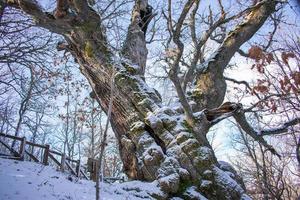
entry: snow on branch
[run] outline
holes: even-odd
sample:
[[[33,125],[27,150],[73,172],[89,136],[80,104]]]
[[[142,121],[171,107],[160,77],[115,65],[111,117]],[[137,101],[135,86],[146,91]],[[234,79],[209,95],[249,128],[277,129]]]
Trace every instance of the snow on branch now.
[[[268,150],[275,155],[277,155],[279,158],[280,156],[273,147],[266,142],[263,137],[263,136],[268,135],[273,135],[280,134],[286,132],[287,132],[288,128],[289,127],[300,123],[300,118],[296,118],[288,122],[284,123],[284,125],[280,127],[275,129],[263,130],[258,132],[250,125],[246,118],[245,113],[243,109],[242,108],[239,112],[235,112],[234,115],[233,115],[236,121],[243,131],[249,135],[254,139],[261,144]]]
[[[300,124],[300,118],[295,118],[291,120],[287,122],[286,122],[281,126],[277,128],[270,129],[264,130],[257,132],[257,135],[263,136],[268,135],[274,135],[281,134],[287,132],[289,127],[295,125]]]

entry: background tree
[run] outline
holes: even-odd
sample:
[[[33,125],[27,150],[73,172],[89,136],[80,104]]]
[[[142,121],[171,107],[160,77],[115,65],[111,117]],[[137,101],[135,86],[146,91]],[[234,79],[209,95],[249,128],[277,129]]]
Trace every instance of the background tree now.
[[[26,134],[22,130],[28,128],[32,133],[32,138],[34,139],[41,126],[45,126],[45,123],[41,123],[41,115],[44,117],[51,112],[52,108],[48,99],[55,91],[53,79],[56,75],[56,67],[48,67],[52,65],[50,57],[54,55],[53,46],[55,44],[52,35],[42,30],[35,27],[32,20],[19,11],[6,6],[6,4],[2,4],[1,9],[0,33],[1,37],[0,44],[0,55],[1,77],[0,83],[1,87],[1,97],[0,102],[5,104],[2,120],[3,128],[6,124],[6,131],[1,130],[6,133],[12,133],[17,136]],[[10,115],[18,120],[9,121],[7,110],[11,106]],[[11,145],[15,147],[15,140]]]
[[[207,139],[206,135],[211,127],[227,117],[234,116],[241,129],[255,139],[265,148],[273,154],[278,155],[276,151],[262,136],[285,132],[287,127],[300,123],[298,118],[293,118],[278,129],[255,131],[248,122],[245,113],[247,109],[243,109],[241,104],[227,102],[223,104],[227,88],[224,74],[236,52],[242,53],[246,51],[240,47],[252,38],[275,12],[282,9],[283,1],[266,0],[255,2],[242,2],[237,9],[220,1],[200,7],[201,2],[197,0],[177,1],[168,1],[162,15],[165,20],[162,30],[168,30],[162,47],[160,46],[161,63],[174,86],[179,104],[175,106],[162,107],[162,99],[158,92],[147,85],[145,81],[145,75],[148,51],[147,46],[147,28],[149,21],[154,18],[155,14],[148,1],[144,0],[134,1],[131,19],[121,48],[112,40],[108,40],[106,31],[110,31],[109,24],[104,21],[111,11],[109,8],[102,13],[98,13],[91,7],[96,5],[84,0],[65,1],[61,0],[57,1],[57,6],[53,12],[45,12],[41,6],[32,0],[7,1],[1,0],[2,3],[23,11],[34,18],[37,25],[64,37],[66,43],[60,43],[59,48],[71,53],[80,67],[81,72],[87,79],[101,107],[105,112],[109,113],[109,103],[113,100],[111,111],[111,125],[117,139],[125,171],[129,178],[147,181],[154,181],[164,193],[149,194],[158,198],[168,198],[176,196],[187,198],[198,198],[204,196],[209,199],[245,199],[249,198],[240,178],[234,170],[218,162],[213,150]],[[114,90],[114,95],[111,99],[112,86]],[[113,78],[114,85],[110,84]]]
[[[268,141],[275,146],[280,155],[280,159],[271,155],[267,150],[250,138],[239,128],[242,137],[236,135],[233,143],[235,147],[239,152],[239,158],[244,158],[236,162],[237,167],[243,176],[250,195],[256,199],[296,199],[299,195],[298,185],[299,171],[298,172],[299,162],[297,158],[299,154],[299,125],[289,126],[286,124],[279,129],[271,129],[277,124],[281,124],[292,119],[299,117],[299,85],[298,81],[299,67],[299,53],[298,51],[299,43],[294,35],[285,36],[284,38],[278,35],[276,45],[266,52],[261,46],[252,46],[249,51],[249,57],[255,61],[249,63],[248,69],[257,72],[256,78],[251,82],[249,82],[228,78],[234,85],[233,90],[238,90],[240,94],[230,98],[235,98],[242,102],[249,102],[249,98],[253,99],[248,110],[247,118],[252,120],[252,124],[258,132],[267,128],[271,131],[272,138],[268,137]],[[243,85],[243,87],[236,87],[236,85]]]

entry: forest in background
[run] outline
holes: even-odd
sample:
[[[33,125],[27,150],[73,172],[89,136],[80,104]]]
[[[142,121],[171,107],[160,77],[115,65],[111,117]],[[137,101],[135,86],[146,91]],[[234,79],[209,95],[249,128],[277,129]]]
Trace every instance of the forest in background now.
[[[295,1],[279,2],[262,27],[256,31],[254,36],[238,48],[222,72],[228,88],[221,88],[224,92],[224,98],[219,99],[215,96],[202,102],[195,100],[195,85],[205,86],[209,78],[197,76],[198,70],[203,71],[211,56],[221,51],[219,48],[238,24],[251,17],[250,13],[268,1],[244,1],[240,0],[224,1],[174,1],[159,2],[149,1],[154,10],[142,33],[146,34],[144,43],[137,43],[142,47],[147,46],[146,62],[135,61],[134,55],[123,56],[134,64],[127,69],[137,72],[148,85],[155,88],[155,92],[160,94],[162,108],[171,108],[186,116],[188,124],[192,110],[197,110],[197,103],[210,106],[200,108],[214,109],[225,102],[234,102],[243,105],[244,116],[234,115],[217,116],[217,120],[207,134],[208,141],[218,158],[231,163],[239,176],[243,178],[247,194],[254,199],[296,199],[300,194],[299,186],[300,142],[299,117],[300,103],[300,62],[299,11]],[[0,132],[17,136],[24,136],[33,143],[48,144],[55,149],[75,159],[99,158],[104,147],[103,158],[104,176],[117,177],[125,172],[119,150],[123,148],[114,125],[108,127],[108,137],[104,136],[107,129],[107,113],[111,112],[106,104],[99,106],[97,96],[106,91],[96,91],[81,73],[80,66],[85,64],[75,56],[70,41],[53,31],[48,31],[46,25],[39,27],[30,15],[30,11],[0,0]],[[101,26],[106,27],[104,32],[109,42],[109,50],[122,56],[128,36],[127,27],[133,23],[131,10],[136,1],[128,0],[117,0],[111,1],[101,0],[87,2],[101,17]],[[94,57],[102,61],[99,55],[95,53],[95,47],[88,42],[83,49],[86,62],[93,63]],[[39,1],[45,13],[51,15],[52,10],[59,10],[55,1]],[[70,9],[70,17],[80,11]],[[209,105],[213,101],[221,101],[219,105]],[[188,6],[186,16],[181,20],[182,14]],[[83,31],[89,31],[95,27],[85,27]],[[39,154],[35,149],[31,149],[32,153]],[[115,56],[123,63],[121,56]],[[143,68],[137,70],[135,64]],[[152,180],[144,175],[143,179]],[[178,192],[165,189],[170,193]],[[196,81],[206,79],[203,83]],[[141,50],[141,58],[145,53]],[[224,82],[218,82],[219,87]],[[99,69],[98,74],[103,75]]]

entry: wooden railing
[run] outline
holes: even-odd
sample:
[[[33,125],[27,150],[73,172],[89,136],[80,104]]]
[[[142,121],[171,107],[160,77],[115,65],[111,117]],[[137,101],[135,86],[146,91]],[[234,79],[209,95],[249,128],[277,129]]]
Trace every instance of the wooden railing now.
[[[11,157],[11,155],[0,154],[0,155],[5,156],[9,158],[20,160],[25,160],[25,158],[26,154],[29,158],[35,162],[41,163],[45,165],[49,165],[50,160],[58,166],[60,170],[64,172],[66,170],[70,171],[72,174],[78,177],[83,178],[88,180],[89,179],[84,170],[80,160],[75,160],[68,157],[64,154],[50,149],[50,145],[46,144],[44,145],[38,144],[28,141],[27,141],[25,137],[18,137],[1,133],[0,134],[0,144],[4,146],[5,148],[9,150],[13,157]],[[43,150],[42,158],[40,159],[32,153],[27,150],[25,146],[31,146],[31,148],[37,147]],[[1,140],[1,136],[2,137],[18,141],[20,142],[19,149],[17,150],[14,149],[3,140]],[[56,157],[60,157],[62,159],[57,159]],[[75,170],[74,168],[75,165]]]

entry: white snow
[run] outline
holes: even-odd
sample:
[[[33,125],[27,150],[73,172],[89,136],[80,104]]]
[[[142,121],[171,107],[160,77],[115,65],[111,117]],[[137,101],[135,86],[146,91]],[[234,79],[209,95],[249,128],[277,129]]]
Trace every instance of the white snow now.
[[[212,186],[212,181],[207,180],[203,180],[201,183],[201,187],[204,188],[209,188],[210,186],[211,184]]]
[[[225,190],[230,191],[232,189],[243,196],[242,197],[241,199],[251,199],[245,192],[237,182],[229,176],[229,174],[222,170],[217,167],[214,167],[213,169],[214,171],[216,182],[221,183]]]
[[[197,191],[195,187],[193,186],[187,189],[189,190],[186,191],[186,195],[193,197],[194,199],[197,198],[199,200],[209,200],[206,198],[198,192]]]
[[[0,199],[3,200],[86,200],[95,200],[95,182],[78,179],[76,177],[57,171],[52,167],[30,162],[9,160],[0,158]],[[123,200],[128,199],[132,200],[151,199],[148,194],[155,193],[161,193],[157,185],[157,182],[149,183],[145,183],[138,181],[133,181],[125,183],[117,183],[111,184],[105,183],[101,183],[101,200]]]

